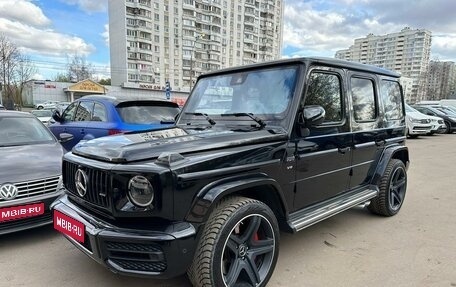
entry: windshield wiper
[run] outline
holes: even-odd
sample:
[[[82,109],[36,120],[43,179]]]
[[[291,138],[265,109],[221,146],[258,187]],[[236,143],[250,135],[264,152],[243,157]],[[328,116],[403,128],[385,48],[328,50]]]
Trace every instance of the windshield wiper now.
[[[261,126],[260,127],[260,128],[264,128],[266,125],[266,123],[261,119],[255,116],[254,114],[250,113],[228,113],[226,114],[221,114],[221,116],[226,116],[243,117],[248,117],[254,121]]]
[[[217,123],[214,120],[210,118],[208,114],[204,113],[196,112],[185,112],[185,114],[197,116],[204,116],[207,121],[212,125],[214,125]]]

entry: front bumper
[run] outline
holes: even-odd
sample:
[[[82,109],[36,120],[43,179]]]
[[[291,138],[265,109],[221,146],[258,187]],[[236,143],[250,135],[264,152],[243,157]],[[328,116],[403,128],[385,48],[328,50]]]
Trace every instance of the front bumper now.
[[[0,235],[6,234],[39,227],[53,223],[52,222],[52,215],[50,209],[51,204],[53,203],[56,198],[62,194],[62,192],[57,192],[50,195],[46,194],[46,195],[32,197],[30,198],[26,198],[12,202],[11,206],[6,204],[10,202],[2,202],[0,208],[19,206],[21,206],[38,203],[44,203],[44,214],[38,216],[28,217],[20,219],[12,220],[8,221],[0,222]]]
[[[85,239],[83,244],[65,235],[64,236],[80,250],[94,260],[103,265],[115,273],[134,276],[162,278],[171,278],[185,273],[193,259],[197,242],[195,226],[186,222],[180,222],[158,227],[153,230],[144,230],[121,228],[113,225],[93,216],[75,205],[64,195],[52,204],[51,208],[67,215],[84,224],[85,228]]]

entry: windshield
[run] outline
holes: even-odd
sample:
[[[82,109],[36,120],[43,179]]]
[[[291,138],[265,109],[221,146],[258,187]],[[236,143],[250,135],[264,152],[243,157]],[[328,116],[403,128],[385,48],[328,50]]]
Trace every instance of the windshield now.
[[[33,117],[0,117],[0,146],[11,146],[24,145],[37,144],[49,142],[54,142],[55,140],[52,135],[45,126],[43,126],[39,120]]]
[[[298,66],[284,66],[280,67],[257,70],[246,71],[203,78],[198,81],[196,86],[186,103],[178,124],[190,124],[196,121],[206,121],[202,114],[214,119],[217,125],[226,121],[247,121],[251,124],[252,119],[246,116],[242,117],[238,117],[244,113],[252,114],[262,120],[267,121],[273,121],[273,124],[284,125],[283,121],[287,116],[296,86]]]

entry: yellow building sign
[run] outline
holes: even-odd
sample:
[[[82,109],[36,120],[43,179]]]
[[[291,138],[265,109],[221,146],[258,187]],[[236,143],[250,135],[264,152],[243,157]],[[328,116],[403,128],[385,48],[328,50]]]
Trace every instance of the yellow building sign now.
[[[104,94],[105,92],[105,87],[91,80],[87,79],[79,82],[69,87],[68,87],[67,91],[72,92],[93,93],[100,94]]]

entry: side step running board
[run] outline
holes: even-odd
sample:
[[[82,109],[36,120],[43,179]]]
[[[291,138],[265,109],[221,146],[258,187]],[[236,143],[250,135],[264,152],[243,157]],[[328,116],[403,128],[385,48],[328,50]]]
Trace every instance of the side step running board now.
[[[364,187],[361,191],[359,189],[333,198],[314,206],[300,210],[290,214],[288,222],[289,226],[296,232],[301,230],[341,212],[366,202],[378,195],[378,188],[375,186]]]

